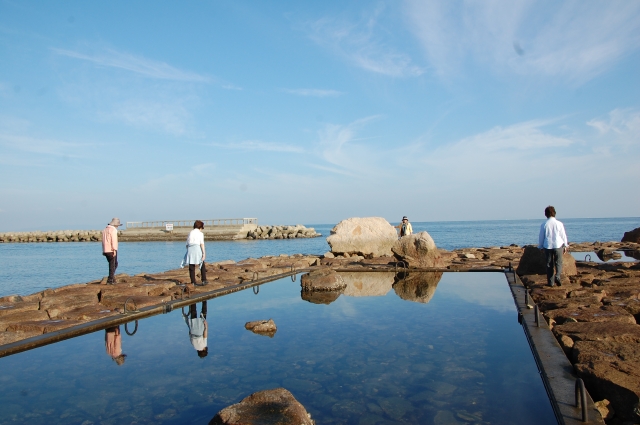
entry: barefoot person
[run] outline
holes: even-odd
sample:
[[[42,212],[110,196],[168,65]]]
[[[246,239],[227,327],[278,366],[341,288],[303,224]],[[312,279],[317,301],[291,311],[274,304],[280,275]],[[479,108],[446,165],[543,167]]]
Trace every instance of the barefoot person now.
[[[102,234],[102,242],[103,254],[107,259],[109,266],[109,275],[107,281],[108,284],[115,284],[115,273],[118,266],[117,252],[118,248],[118,242],[117,227],[121,226],[119,218],[113,218],[103,231]]]
[[[181,266],[188,265],[189,267],[190,281],[195,287],[196,283],[196,276],[195,272],[196,266],[200,268],[201,274],[202,285],[207,285],[205,264],[206,254],[204,240],[204,235],[202,231],[204,224],[201,220],[196,220],[194,224],[194,229],[189,233],[186,245],[187,251]]]
[[[569,246],[564,226],[562,222],[556,220],[556,209],[552,206],[545,207],[545,215],[547,219],[541,226],[539,236],[539,241],[538,248],[543,249],[545,253],[546,261],[547,283],[550,286],[560,285],[563,262],[563,254],[567,252]]]

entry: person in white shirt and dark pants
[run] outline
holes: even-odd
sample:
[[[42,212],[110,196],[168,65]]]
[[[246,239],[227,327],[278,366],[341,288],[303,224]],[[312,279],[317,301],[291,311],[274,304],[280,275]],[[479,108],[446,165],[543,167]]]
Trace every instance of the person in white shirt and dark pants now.
[[[539,236],[539,241],[538,248],[543,249],[545,253],[546,261],[547,282],[549,286],[561,285],[561,277],[563,262],[563,254],[567,252],[569,246],[565,230],[563,223],[555,219],[556,211],[552,205],[545,208],[545,215],[547,219],[541,226]]]

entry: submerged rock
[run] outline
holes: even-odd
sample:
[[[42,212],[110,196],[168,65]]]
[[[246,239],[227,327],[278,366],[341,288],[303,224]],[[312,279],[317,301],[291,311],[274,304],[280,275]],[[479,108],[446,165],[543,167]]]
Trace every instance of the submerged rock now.
[[[536,274],[541,275],[546,275],[546,260],[544,251],[532,245],[524,246],[524,251],[516,271],[518,275],[532,275]],[[570,253],[565,253],[563,256],[562,276],[568,277],[577,275],[576,261]]]
[[[406,262],[409,267],[425,268],[438,267],[444,267],[444,263],[433,240],[427,231],[409,235],[401,238],[394,243],[392,250],[397,258]]]
[[[283,388],[277,388],[275,389],[267,390],[256,392],[245,398],[239,403],[227,407],[218,412],[215,416],[209,423],[209,425],[302,425],[314,425],[315,423],[302,404],[299,403],[289,391]]]
[[[277,328],[275,322],[271,319],[267,320],[262,320],[247,322],[245,325],[245,329],[252,331],[254,333],[271,337],[272,338],[275,334],[277,332]]]
[[[402,299],[415,302],[424,303],[428,303],[435,293],[438,284],[442,276],[443,272],[424,272],[422,273],[411,273],[407,275],[402,279],[393,284],[393,288],[396,294]]]
[[[357,254],[366,257],[391,255],[391,249],[397,240],[397,234],[396,229],[383,218],[379,217],[367,217],[363,218],[355,217],[344,220],[339,223],[331,230],[331,234],[327,239],[333,253],[340,253]]]

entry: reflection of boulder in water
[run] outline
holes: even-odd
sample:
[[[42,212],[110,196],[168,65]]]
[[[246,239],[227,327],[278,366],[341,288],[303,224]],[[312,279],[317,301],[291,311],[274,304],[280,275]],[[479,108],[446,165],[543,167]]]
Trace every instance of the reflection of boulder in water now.
[[[407,274],[395,283],[392,285],[395,292],[400,298],[405,300],[423,303],[428,303],[435,293],[438,284],[442,276],[443,272],[426,272],[422,273],[413,273]]]
[[[622,255],[618,252],[608,249],[601,249],[595,252],[598,258],[602,261],[614,260],[618,260],[622,258]]]
[[[311,291],[301,290],[301,298],[306,301],[316,304],[329,304],[335,301],[342,293],[342,291]]]
[[[357,297],[366,296],[384,296],[390,291],[393,285],[395,273],[391,272],[340,272],[339,274],[346,285],[344,291],[344,295]]]

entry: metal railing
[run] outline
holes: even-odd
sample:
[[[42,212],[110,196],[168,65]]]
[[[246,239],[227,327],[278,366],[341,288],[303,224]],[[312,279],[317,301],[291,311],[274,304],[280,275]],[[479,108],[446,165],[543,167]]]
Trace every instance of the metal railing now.
[[[126,229],[155,229],[166,228],[166,224],[173,224],[173,228],[192,228],[195,220],[166,220],[162,221],[153,221],[131,222],[126,222]],[[205,227],[210,226],[226,226],[233,225],[258,224],[258,218],[223,218],[221,219],[213,219],[203,220]]]

